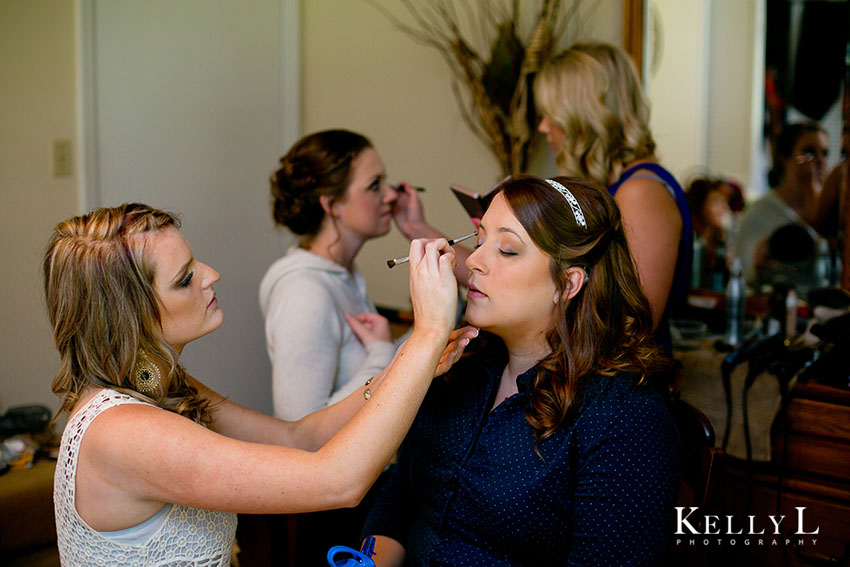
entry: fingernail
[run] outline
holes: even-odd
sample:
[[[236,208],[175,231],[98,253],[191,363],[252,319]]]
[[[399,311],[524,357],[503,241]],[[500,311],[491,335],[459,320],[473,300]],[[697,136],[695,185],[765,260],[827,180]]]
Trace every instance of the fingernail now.
[[[470,341],[470,339],[468,338],[463,338],[461,342],[461,345],[464,346],[468,345]]]

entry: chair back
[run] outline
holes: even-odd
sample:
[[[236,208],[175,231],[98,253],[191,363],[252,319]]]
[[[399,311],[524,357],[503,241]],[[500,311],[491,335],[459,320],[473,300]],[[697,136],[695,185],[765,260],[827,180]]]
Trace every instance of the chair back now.
[[[681,399],[675,399],[670,406],[670,413],[679,430],[682,451],[681,480],[693,493],[693,498],[680,505],[697,506],[702,507],[709,503],[710,495],[709,490],[713,488],[712,481],[712,474],[721,452],[715,448],[715,435],[714,430],[707,416],[697,409]],[[680,499],[684,496],[680,490]]]
[[[705,515],[716,513],[719,505],[718,497],[720,465],[723,454],[722,450],[715,448],[715,433],[710,421],[701,411],[680,399],[676,399],[669,406],[670,413],[679,430],[681,447],[681,471],[680,486],[676,506],[689,507],[697,506],[700,510],[692,517],[704,518],[699,521],[695,519],[690,522],[700,530],[704,529],[703,523]],[[707,564],[707,550],[702,546],[676,546],[674,540],[666,564],[680,566],[702,566]]]

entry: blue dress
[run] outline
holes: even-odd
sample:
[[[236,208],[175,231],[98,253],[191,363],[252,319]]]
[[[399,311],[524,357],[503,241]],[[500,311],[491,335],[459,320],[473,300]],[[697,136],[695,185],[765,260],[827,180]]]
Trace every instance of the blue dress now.
[[[678,432],[659,393],[647,386],[636,386],[630,377],[590,377],[576,416],[549,438],[536,444],[541,456],[534,453],[535,439],[524,412],[536,370],[532,369],[516,379],[519,391],[489,412],[508,358],[499,340],[496,347],[458,362],[448,378],[435,380],[400,451],[399,462],[377,496],[362,535],[386,535],[402,543],[407,550],[407,565],[453,566],[656,565],[671,535],[674,503],[678,484]]]
[[[608,188],[609,195],[614,196],[624,182],[637,173],[644,171],[648,173],[644,176],[656,180],[663,184],[674,198],[682,220],[682,235],[679,244],[675,269],[670,291],[664,312],[655,334],[656,342],[666,349],[668,353],[672,352],[672,341],[669,325],[669,318],[671,310],[683,304],[690,284],[693,259],[693,240],[694,236],[691,215],[684,192],[679,184],[671,173],[663,167],[654,163],[642,163],[625,170],[618,180]]]

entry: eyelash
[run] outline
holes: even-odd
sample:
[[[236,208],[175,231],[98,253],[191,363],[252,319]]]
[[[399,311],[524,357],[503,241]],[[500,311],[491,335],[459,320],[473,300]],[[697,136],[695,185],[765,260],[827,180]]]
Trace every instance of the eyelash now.
[[[185,278],[178,283],[179,287],[188,287],[190,284],[194,274],[194,272],[189,272]]]
[[[368,190],[373,191],[378,191],[380,188],[380,180],[376,179],[368,188]]]

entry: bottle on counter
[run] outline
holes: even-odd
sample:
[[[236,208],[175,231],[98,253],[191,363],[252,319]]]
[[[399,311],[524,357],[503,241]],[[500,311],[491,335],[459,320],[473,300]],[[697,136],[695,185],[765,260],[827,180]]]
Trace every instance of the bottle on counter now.
[[[726,261],[726,246],[721,239],[717,244],[715,256],[710,271],[710,288],[714,291],[722,292],[727,284],[729,275],[728,267]]]
[[[737,346],[742,343],[746,287],[742,273],[742,266],[740,258],[733,258],[731,273],[726,289],[727,331],[725,341],[728,345]]]
[[[817,249],[816,265],[815,269],[816,273],[816,280],[815,285],[819,287],[824,287],[832,285],[833,280],[832,275],[832,261],[828,243],[825,239],[819,239]]]
[[[786,297],[786,310],[785,333],[787,337],[795,336],[797,332],[798,312],[797,312],[799,300],[796,291],[792,289],[788,293]]]
[[[702,287],[702,273],[704,261],[704,254],[705,244],[702,238],[699,234],[695,234],[693,240],[693,257],[692,262],[691,285],[691,289],[698,289]]]

